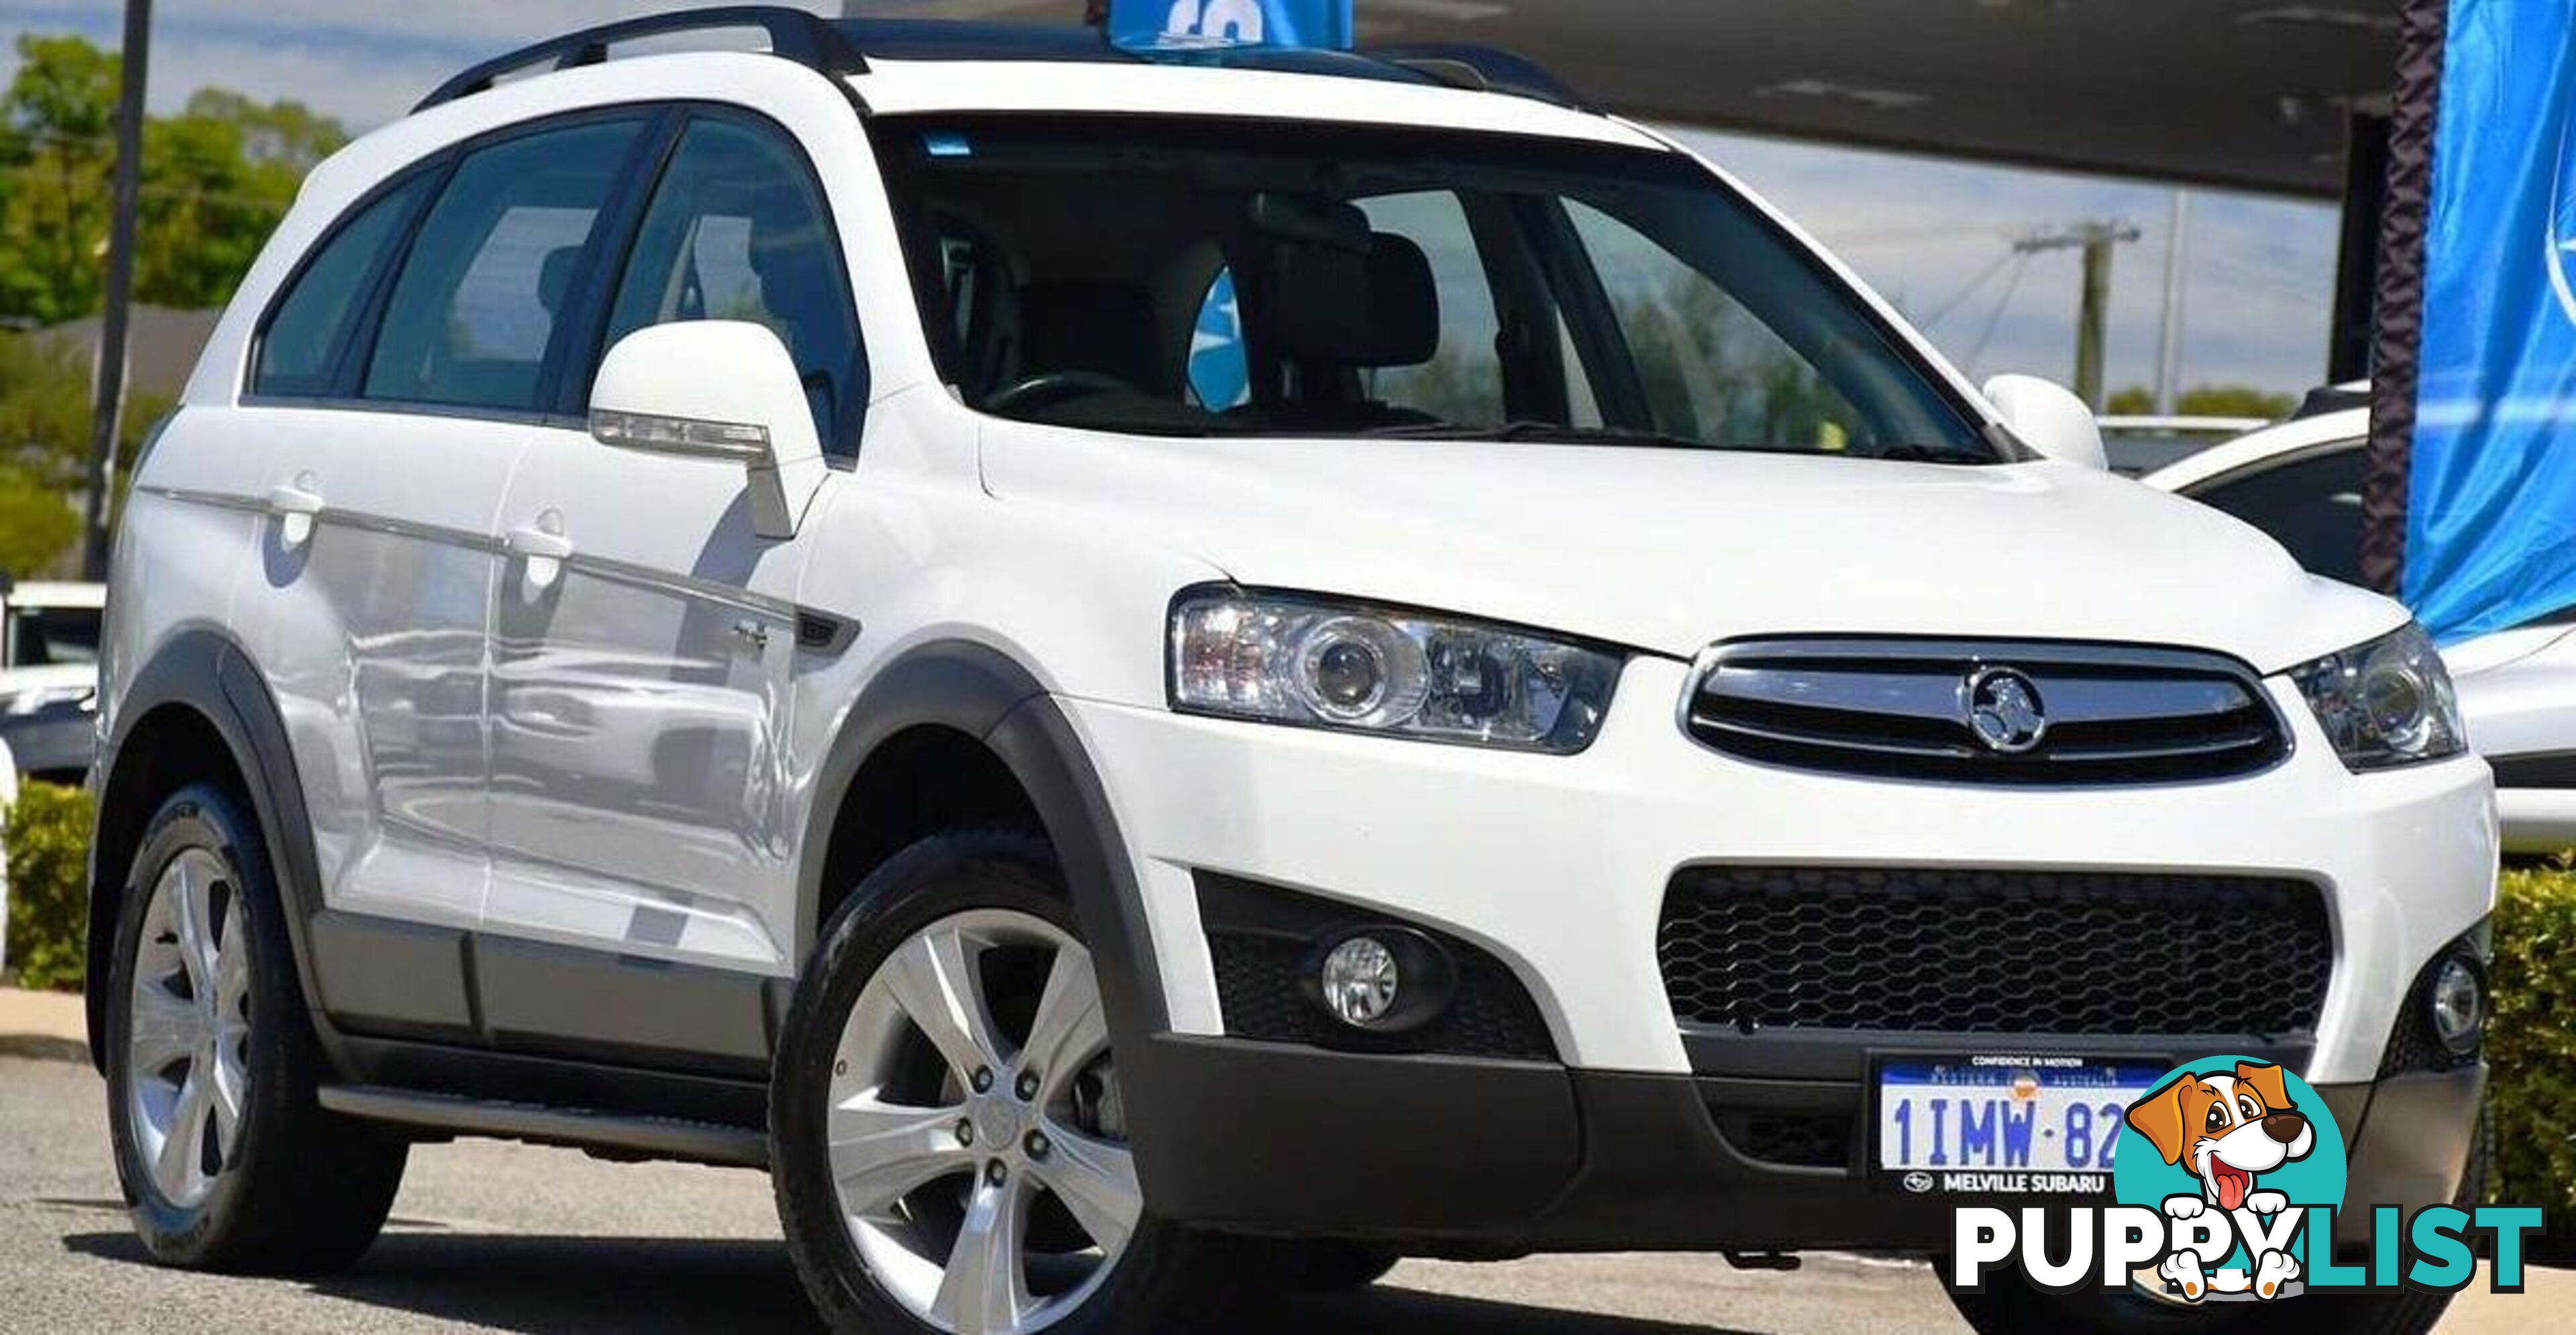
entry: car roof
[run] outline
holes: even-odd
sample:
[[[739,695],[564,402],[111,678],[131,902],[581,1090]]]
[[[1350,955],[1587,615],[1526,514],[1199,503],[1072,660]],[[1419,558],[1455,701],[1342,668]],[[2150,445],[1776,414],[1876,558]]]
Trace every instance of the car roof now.
[[[105,588],[102,584],[61,582],[22,582],[9,587],[0,587],[0,603],[18,607],[62,607],[80,609],[104,608]]]
[[[2370,416],[2368,408],[2353,408],[2290,420],[2212,447],[2143,477],[2142,482],[2169,491],[2183,491],[2222,475],[2322,446],[2363,441],[2369,434]]]

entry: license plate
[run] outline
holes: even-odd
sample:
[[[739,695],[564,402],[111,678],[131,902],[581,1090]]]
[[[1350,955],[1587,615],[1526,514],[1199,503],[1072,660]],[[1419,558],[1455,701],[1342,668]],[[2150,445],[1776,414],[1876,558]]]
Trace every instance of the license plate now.
[[[1880,1183],[1911,1195],[2107,1195],[2126,1106],[2149,1090],[2166,1065],[2057,1055],[1998,1054],[1982,1056],[1884,1059],[1877,1067],[1874,1163]]]

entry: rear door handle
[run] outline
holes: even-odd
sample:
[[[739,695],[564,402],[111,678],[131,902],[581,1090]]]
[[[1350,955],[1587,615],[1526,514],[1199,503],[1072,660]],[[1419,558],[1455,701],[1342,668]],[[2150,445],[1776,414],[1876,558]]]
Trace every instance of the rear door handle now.
[[[317,519],[324,510],[324,501],[314,477],[310,472],[301,474],[292,482],[275,486],[269,494],[269,509],[280,519],[280,543],[288,551],[301,548],[311,539]]]
[[[563,532],[563,521],[559,511],[547,510],[533,524],[512,529],[505,538],[507,551],[524,562],[523,584],[527,597],[532,601],[546,593],[560,578],[564,563],[575,554],[576,546]]]

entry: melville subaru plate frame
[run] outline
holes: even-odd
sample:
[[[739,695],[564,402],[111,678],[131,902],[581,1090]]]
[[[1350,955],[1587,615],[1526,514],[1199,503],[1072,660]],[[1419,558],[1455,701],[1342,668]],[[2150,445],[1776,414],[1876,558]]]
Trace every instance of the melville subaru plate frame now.
[[[1871,1181],[1880,1191],[1911,1196],[2095,1199],[2110,1195],[2114,1152],[2127,1107],[2173,1064],[2163,1055],[2020,1051],[2000,1047],[1980,1054],[1882,1050],[1870,1053],[1863,1155]],[[1973,1102],[1955,1102],[1950,1090],[1965,1091]]]

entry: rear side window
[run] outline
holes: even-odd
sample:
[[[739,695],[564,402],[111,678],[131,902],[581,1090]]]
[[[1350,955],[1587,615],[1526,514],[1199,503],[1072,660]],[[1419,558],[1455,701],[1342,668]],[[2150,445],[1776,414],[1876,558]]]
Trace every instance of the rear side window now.
[[[639,119],[582,124],[513,138],[465,157],[420,228],[388,304],[361,392],[370,399],[524,411],[536,410],[546,357],[583,256],[643,122]]]
[[[418,177],[372,201],[339,227],[307,263],[276,307],[263,336],[251,386],[253,393],[286,396],[318,396],[332,392],[336,368],[370,283],[428,187],[427,177]]]

